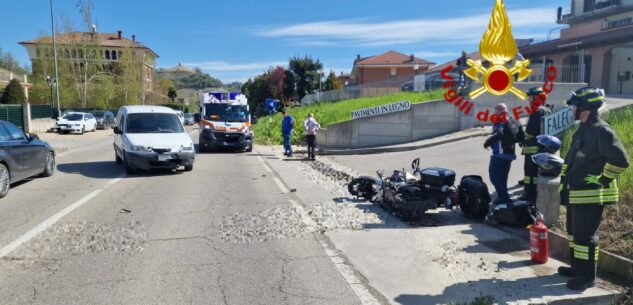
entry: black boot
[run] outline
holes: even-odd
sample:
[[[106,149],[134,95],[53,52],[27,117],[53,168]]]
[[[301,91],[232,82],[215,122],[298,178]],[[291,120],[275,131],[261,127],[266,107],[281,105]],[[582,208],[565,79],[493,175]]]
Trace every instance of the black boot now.
[[[573,269],[570,267],[564,266],[562,266],[558,268],[558,274],[562,276],[569,277],[575,277],[575,273]]]
[[[594,281],[595,280],[584,277],[579,276],[572,279],[567,282],[567,287],[570,289],[579,291],[583,291],[594,286]]]

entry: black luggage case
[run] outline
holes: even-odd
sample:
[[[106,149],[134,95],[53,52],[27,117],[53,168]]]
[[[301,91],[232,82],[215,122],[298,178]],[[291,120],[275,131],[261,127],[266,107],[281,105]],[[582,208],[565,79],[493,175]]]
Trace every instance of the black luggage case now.
[[[430,168],[426,168],[420,171],[420,183],[427,184],[437,186],[453,186],[455,181],[455,172],[449,169],[434,167]]]
[[[460,184],[458,188],[460,196],[460,203],[462,212],[471,219],[483,219],[488,213],[490,201],[491,201],[488,189],[481,176],[471,175],[462,177]]]

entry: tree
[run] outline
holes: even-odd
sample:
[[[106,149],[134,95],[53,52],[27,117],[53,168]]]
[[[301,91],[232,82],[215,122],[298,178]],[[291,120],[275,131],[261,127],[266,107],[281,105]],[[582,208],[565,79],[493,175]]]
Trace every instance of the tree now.
[[[0,98],[0,103],[5,104],[21,104],[25,102],[26,98],[24,92],[24,90],[17,79],[12,79],[4,90],[2,95]]]
[[[343,88],[343,85],[338,78],[335,72],[331,70],[324,84],[324,89],[325,91],[339,89]]]
[[[289,89],[293,89],[293,94],[300,100],[306,95],[318,89],[320,77],[319,71],[323,69],[323,64],[317,59],[316,61],[307,55],[302,58],[300,57],[294,57],[289,60],[288,70],[291,72],[286,75],[286,81],[293,83],[287,85],[286,89],[286,93],[291,93]]]
[[[10,71],[11,71],[17,74],[23,74],[21,75],[27,74],[28,76],[29,72],[28,66],[20,66],[20,63],[15,58],[12,53],[8,52],[3,52],[1,47],[0,49],[0,68]]]
[[[160,78],[158,82],[159,89],[161,94],[167,95],[169,92],[169,90],[175,88],[176,86],[173,80],[168,78]]]
[[[167,95],[171,100],[173,104],[176,98],[177,98],[177,94],[176,90],[172,87],[171,87],[167,89],[169,90],[168,91]]]

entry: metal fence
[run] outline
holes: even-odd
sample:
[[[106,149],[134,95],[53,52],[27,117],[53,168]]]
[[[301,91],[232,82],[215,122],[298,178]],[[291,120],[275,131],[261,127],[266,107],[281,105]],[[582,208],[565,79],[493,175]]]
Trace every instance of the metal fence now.
[[[24,130],[23,109],[23,105],[12,105],[6,104],[4,105],[0,105],[0,120],[6,121],[11,123]]]
[[[35,105],[31,104],[30,107],[31,115],[31,119],[36,119],[53,118],[54,114],[54,112],[53,108],[49,105]]]
[[[310,94],[301,99],[301,105],[310,104],[320,102],[334,101],[364,97],[370,97],[379,96],[401,92],[403,84],[414,81],[412,76],[410,77],[403,77],[387,80],[363,84],[361,85],[350,85],[343,88]]]

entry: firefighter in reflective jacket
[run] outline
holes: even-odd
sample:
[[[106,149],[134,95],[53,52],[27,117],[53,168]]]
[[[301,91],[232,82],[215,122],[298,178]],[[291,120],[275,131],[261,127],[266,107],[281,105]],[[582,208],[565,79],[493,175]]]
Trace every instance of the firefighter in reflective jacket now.
[[[542,147],[537,143],[537,138],[541,133],[541,119],[552,111],[549,108],[543,104],[546,99],[544,91],[541,87],[535,87],[528,90],[527,93],[531,105],[538,105],[536,110],[530,114],[525,130],[522,144],[523,146],[522,153],[525,157],[524,168],[524,178],[523,182],[524,188],[524,193],[521,199],[531,202],[536,202],[538,167],[532,160],[532,155],[542,152]]]
[[[627,154],[613,129],[606,123],[599,118],[598,110],[605,102],[604,90],[587,87],[572,93],[566,104],[573,106],[576,119],[582,121],[574,136],[562,170],[561,189],[561,203],[567,206],[567,226],[572,262],[570,267],[560,267],[558,271],[561,275],[575,277],[567,282],[568,287],[575,290],[583,290],[593,286],[596,275],[597,260],[599,255],[598,238],[598,229],[601,221],[604,205],[616,203],[619,198],[617,179],[629,166]]]

